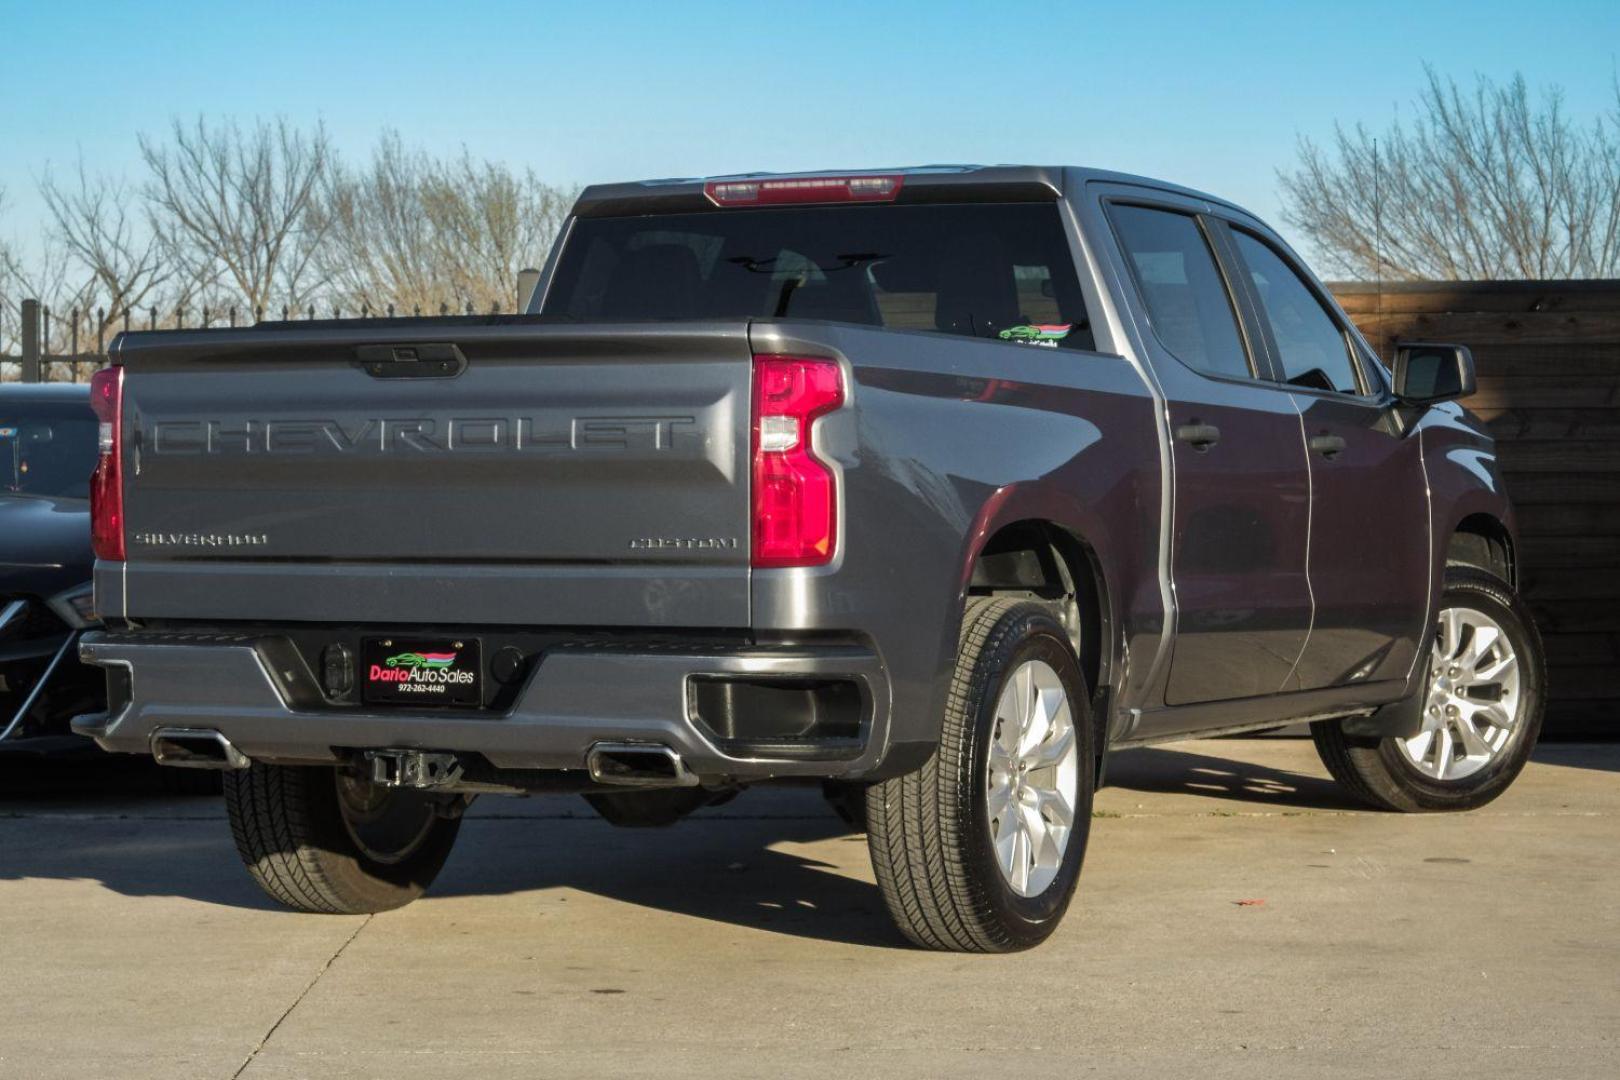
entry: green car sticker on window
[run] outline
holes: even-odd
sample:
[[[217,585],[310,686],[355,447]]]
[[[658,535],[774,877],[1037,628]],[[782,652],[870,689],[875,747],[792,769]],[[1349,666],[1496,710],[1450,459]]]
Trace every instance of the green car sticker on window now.
[[[1073,324],[1028,324],[1015,326],[1000,331],[999,337],[1003,340],[1056,348],[1057,342],[1068,336],[1073,328]]]

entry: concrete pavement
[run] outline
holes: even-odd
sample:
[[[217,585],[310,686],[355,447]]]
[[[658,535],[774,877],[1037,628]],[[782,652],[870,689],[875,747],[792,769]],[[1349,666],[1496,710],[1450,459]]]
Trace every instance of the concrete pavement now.
[[[315,917],[282,912],[259,894],[237,862],[218,801],[158,798],[121,775],[71,787],[6,770],[0,795],[0,1077],[890,1076],[1615,1077],[1620,1067],[1620,746],[1547,745],[1513,791],[1475,815],[1410,817],[1361,812],[1344,804],[1305,740],[1257,739],[1187,743],[1119,755],[1099,800],[1084,877],[1068,922],[1044,948],[1007,958],[933,955],[908,948],[886,921],[860,837],[847,834],[812,790],[755,791],[667,831],[614,831],[577,800],[481,800],[436,890],[411,908],[372,917]]]

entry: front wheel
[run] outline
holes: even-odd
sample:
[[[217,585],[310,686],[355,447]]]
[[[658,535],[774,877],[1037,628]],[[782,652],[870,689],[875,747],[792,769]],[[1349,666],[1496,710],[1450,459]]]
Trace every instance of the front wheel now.
[[[1346,735],[1339,720],[1312,724],[1313,740],[1326,767],[1347,791],[1372,807],[1405,812],[1470,810],[1486,804],[1502,793],[1522,771],[1537,740],[1542,722],[1545,673],[1540,635],[1522,602],[1502,580],[1477,570],[1455,566],[1448,571],[1421,693],[1421,730],[1408,737],[1371,738]]]
[[[1040,603],[976,597],[967,606],[938,749],[921,770],[871,786],[866,793],[868,841],[877,880],[891,916],[910,940],[930,949],[1002,953],[1036,945],[1052,934],[1068,906],[1078,878],[1089,832],[1095,774],[1095,740],[1086,685],[1064,629]]]
[[[247,769],[224,773],[225,804],[238,851],[252,876],[268,895],[289,907],[306,912],[345,914],[371,913],[400,907],[421,895],[441,870],[459,831],[461,803],[459,798],[375,785],[352,772],[331,767],[283,766],[255,763]]]

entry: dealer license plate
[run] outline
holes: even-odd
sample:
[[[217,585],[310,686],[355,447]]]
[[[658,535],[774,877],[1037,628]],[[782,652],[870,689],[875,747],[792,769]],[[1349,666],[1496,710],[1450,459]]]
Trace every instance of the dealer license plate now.
[[[478,707],[482,704],[483,676],[480,642],[476,639],[431,639],[396,637],[375,637],[362,640],[360,678],[363,699],[366,703],[415,706]]]

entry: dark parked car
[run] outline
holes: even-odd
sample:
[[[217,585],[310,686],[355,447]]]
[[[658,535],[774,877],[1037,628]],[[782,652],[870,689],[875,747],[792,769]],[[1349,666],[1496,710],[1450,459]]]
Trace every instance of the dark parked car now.
[[[1488,434],[1455,401],[1473,391],[1472,358],[1459,346],[1405,345],[1387,369],[1276,232],[1229,202],[1156,181],[1075,168],[935,167],[899,172],[593,186],[580,197],[525,316],[294,323],[120,336],[92,397],[109,433],[94,485],[97,605],[111,625],[84,638],[82,656],[107,670],[110,712],[80,725],[105,747],[223,771],[237,849],[268,893],[303,911],[372,912],[419,896],[448,856],[466,800],[479,793],[583,792],[614,823],[659,824],[744,786],[786,777],[822,779],[866,825],[878,886],[902,931],[926,947],[990,951],[1030,946],[1049,935],[1069,903],[1087,842],[1093,793],[1111,748],[1308,721],[1331,773],[1369,805],[1404,811],[1471,809],[1497,796],[1521,770],[1540,727],[1543,674],[1538,637],[1517,596],[1514,522]]]
[[[90,743],[69,731],[72,716],[104,708],[104,681],[99,671],[79,663],[76,646],[79,633],[96,622],[92,606],[89,483],[97,458],[97,423],[84,385],[32,385],[0,384],[0,750],[93,749]]]

